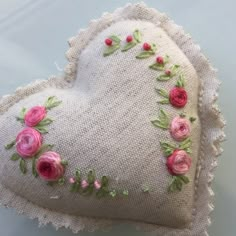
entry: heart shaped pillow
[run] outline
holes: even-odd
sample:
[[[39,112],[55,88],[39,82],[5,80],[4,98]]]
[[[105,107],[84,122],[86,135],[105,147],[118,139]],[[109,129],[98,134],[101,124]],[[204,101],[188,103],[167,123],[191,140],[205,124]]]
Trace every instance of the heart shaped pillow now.
[[[93,230],[106,227],[117,222],[128,221],[146,230],[154,231],[159,235],[206,235],[206,227],[209,223],[208,215],[211,211],[211,192],[212,171],[216,163],[216,156],[221,153],[220,142],[225,137],[222,130],[224,123],[215,103],[219,83],[216,79],[216,73],[190,37],[164,15],[141,4],[135,4],[117,10],[112,14],[105,14],[101,19],[91,22],[88,28],[69,41],[71,47],[67,53],[69,63],[62,78],[55,77],[18,89],[14,95],[4,97],[0,102],[0,157],[0,201],[3,205],[14,208],[32,218],[38,218],[41,224],[52,222],[57,228],[62,226],[69,227],[75,232],[85,229]]]

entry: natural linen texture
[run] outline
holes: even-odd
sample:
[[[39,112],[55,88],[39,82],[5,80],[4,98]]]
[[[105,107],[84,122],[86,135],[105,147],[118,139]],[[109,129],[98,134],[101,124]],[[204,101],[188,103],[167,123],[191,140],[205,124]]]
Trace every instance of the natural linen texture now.
[[[38,82],[16,91],[14,95],[4,97],[0,102],[0,160],[0,201],[3,205],[16,208],[19,213],[25,213],[31,218],[38,218],[41,224],[52,222],[57,228],[62,226],[69,227],[75,232],[85,229],[93,230],[105,227],[126,220],[148,230],[155,231],[157,235],[206,235],[206,227],[209,223],[208,216],[211,210],[211,190],[212,170],[216,163],[216,157],[221,151],[219,144],[224,135],[221,129],[224,123],[214,103],[217,96],[216,91],[219,84],[215,77],[215,72],[190,37],[184,34],[183,30],[172,22],[164,15],[141,4],[135,4],[117,10],[112,14],[106,14],[100,19],[91,23],[89,27],[70,40],[71,47],[67,53],[69,63],[62,78],[54,77],[46,81]],[[22,124],[15,120],[23,106],[28,109],[36,105],[42,104],[49,96],[56,96],[62,103],[48,114],[53,118],[53,123],[48,126],[48,134],[43,134],[43,142],[55,145],[52,149],[69,162],[65,172],[65,180],[69,180],[74,174],[77,167],[83,176],[91,169],[94,169],[99,177],[106,175],[110,178],[109,188],[127,190],[128,194],[124,197],[98,199],[94,195],[82,196],[69,190],[70,182],[66,181],[64,185],[49,185],[40,178],[34,178],[30,170],[32,162],[25,160],[29,171],[24,175],[19,171],[19,167],[10,158],[14,150],[5,150],[4,145],[13,139],[22,128]],[[154,127],[150,121],[159,114],[160,108],[166,111],[171,119],[182,113],[188,117],[195,117],[191,125],[191,167],[186,175],[190,182],[184,185],[181,191],[170,192],[166,189],[170,183],[171,176],[166,167],[166,161],[159,141],[173,141],[170,133],[165,130]],[[155,91],[155,87],[169,91],[176,85],[176,78],[164,82],[155,80],[160,73],[149,68],[158,55],[168,55],[170,65],[179,65],[185,80],[185,89],[188,95],[188,101],[184,108],[176,108],[170,104],[157,104],[159,97]],[[117,50],[109,56],[102,56],[106,47],[104,40],[111,35],[117,35],[121,40],[121,50],[124,45],[127,35],[131,35],[137,29],[142,33],[142,43],[136,45],[128,51]],[[155,43],[157,47],[155,55],[144,59],[137,59],[136,56],[140,53],[144,42]]]

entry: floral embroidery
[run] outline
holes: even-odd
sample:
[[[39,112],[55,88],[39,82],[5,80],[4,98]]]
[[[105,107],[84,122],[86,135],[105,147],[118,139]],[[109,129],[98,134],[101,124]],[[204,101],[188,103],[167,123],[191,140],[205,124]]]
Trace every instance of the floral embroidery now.
[[[178,65],[174,65],[172,66],[168,69],[165,70],[164,73],[157,77],[157,81],[167,81],[175,76],[176,76],[180,66]]]
[[[143,59],[148,58],[154,55],[155,55],[156,49],[157,49],[156,44],[154,44],[144,43],[143,46],[143,51],[136,56],[137,59]]]
[[[141,42],[141,33],[140,31],[136,29],[133,34],[133,36],[131,35],[127,36],[126,41],[126,45],[124,47],[121,51],[123,52],[127,51],[137,45],[137,44]]]
[[[188,120],[184,118],[179,117],[175,117],[172,121],[170,127],[170,132],[172,137],[177,141],[181,141],[189,137],[190,135],[190,125]]]
[[[128,196],[129,193],[128,190],[121,190],[119,191],[114,189],[112,190],[109,189],[109,178],[106,176],[102,176],[101,179],[96,179],[96,175],[94,170],[90,170],[87,174],[87,179],[83,179],[81,175],[81,173],[79,169],[77,169],[75,173],[75,176],[70,178],[69,181],[71,185],[71,192],[78,193],[84,196],[91,196],[94,192],[97,198],[108,197],[116,197],[120,195],[123,196]]]
[[[22,109],[18,118],[16,119],[26,126],[24,129],[19,132],[15,140],[9,144],[4,147],[8,150],[15,146],[16,152],[11,157],[12,161],[19,161],[19,167],[22,173],[25,174],[27,173],[27,164],[26,160],[31,158],[32,162],[32,172],[33,176],[37,177],[38,175],[43,179],[47,181],[52,182],[58,181],[58,183],[63,184],[64,182],[63,177],[67,163],[66,161],[62,161],[58,153],[52,152],[53,145],[43,144],[43,139],[42,134],[47,133],[46,126],[52,123],[52,119],[46,117],[48,111],[57,106],[61,104],[61,101],[57,100],[57,97],[51,96],[45,102],[44,106],[36,106],[28,110],[27,112],[26,107]]]
[[[120,44],[121,40],[118,36],[114,35],[111,36],[105,40],[106,48],[103,54],[104,57],[108,56],[112,54],[119,49],[120,49]]]
[[[68,163],[65,161],[63,161],[58,153],[51,151],[49,151],[44,153],[37,159],[36,164],[36,170],[38,174],[43,180],[53,182],[57,181],[63,177],[65,171],[65,167]]]
[[[165,57],[159,56],[156,58],[156,62],[153,64],[149,66],[149,68],[155,70],[160,71],[164,70],[165,65],[169,62],[169,57],[167,54]],[[171,73],[169,72],[169,70],[167,74]]]

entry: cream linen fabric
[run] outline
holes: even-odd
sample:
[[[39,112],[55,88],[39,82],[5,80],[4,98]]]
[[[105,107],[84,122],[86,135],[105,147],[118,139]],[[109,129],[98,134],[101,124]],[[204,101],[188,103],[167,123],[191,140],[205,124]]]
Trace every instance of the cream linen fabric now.
[[[212,106],[215,100],[218,83],[215,78],[215,72],[189,38],[165,16],[140,4],[128,6],[91,23],[89,28],[70,40],[71,47],[67,54],[69,63],[65,70],[65,76],[61,78],[54,78],[19,89],[14,95],[3,98],[0,102],[0,154],[1,158],[0,167],[0,202],[28,215],[32,218],[38,218],[41,223],[52,222],[56,227],[65,226],[77,232],[85,228],[96,229],[124,220],[131,221],[145,229],[156,231],[158,235],[205,235],[210,207],[209,178],[215,162],[215,157],[220,151],[218,144],[224,135],[220,129],[223,123],[218,114],[217,109]],[[155,57],[139,60],[134,57],[141,51],[141,44],[125,53],[119,51],[108,57],[103,57],[104,39],[112,34],[117,34],[123,39],[137,28],[143,33],[143,42],[152,42],[158,45],[158,55],[170,55],[170,64],[179,64],[186,79],[186,87],[189,97],[187,106],[180,110],[197,119],[192,127],[191,138],[193,142],[192,166],[188,176],[191,182],[179,193],[170,194],[166,190],[170,180],[165,164],[165,160],[158,141],[167,141],[171,139],[169,133],[153,127],[149,121],[162,108],[173,117],[181,112],[169,105],[157,105],[158,97],[154,90],[155,86],[169,90],[175,85],[175,79],[162,83],[155,80],[158,74],[147,67],[154,62]],[[5,151],[3,145],[12,140],[23,127],[14,119],[23,106],[29,108],[35,105],[43,104],[47,97],[55,96],[63,101],[62,105],[49,112],[49,116],[55,120],[49,129],[49,134],[44,136],[44,143],[55,144],[54,150],[70,162],[66,172],[66,178],[72,177],[77,166],[85,173],[89,169],[94,168],[98,176],[107,175],[111,178],[111,187],[129,189],[129,197],[125,199],[104,199],[98,200],[94,197],[83,197],[75,193],[70,193],[68,185],[51,187],[39,179],[32,177],[30,171],[24,177],[20,174],[17,164],[9,160],[13,151]],[[150,194],[143,194],[141,188],[146,183],[152,190]],[[56,201],[53,196],[59,197]]]

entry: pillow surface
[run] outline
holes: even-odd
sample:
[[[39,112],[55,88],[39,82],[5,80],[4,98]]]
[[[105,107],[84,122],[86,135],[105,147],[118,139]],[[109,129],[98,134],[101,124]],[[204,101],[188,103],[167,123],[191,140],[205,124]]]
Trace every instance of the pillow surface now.
[[[85,229],[94,230],[107,227],[113,224],[127,221],[147,231],[154,231],[159,235],[207,235],[206,228],[210,221],[208,216],[212,209],[212,191],[210,186],[213,176],[212,172],[216,164],[216,158],[222,151],[219,145],[224,137],[223,128],[224,122],[215,104],[219,82],[216,78],[216,73],[189,36],[184,33],[181,27],[175,25],[167,16],[147,7],[140,3],[116,10],[113,14],[105,14],[101,19],[91,22],[88,28],[69,40],[70,48],[67,54],[69,62],[62,77],[53,77],[45,81],[36,82],[24,88],[20,88],[12,95],[3,97],[0,101],[0,157],[0,203],[8,207],[12,207],[32,218],[38,218],[40,223],[45,224],[50,222],[58,228],[63,226],[71,228],[74,233]]]

